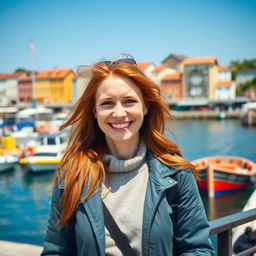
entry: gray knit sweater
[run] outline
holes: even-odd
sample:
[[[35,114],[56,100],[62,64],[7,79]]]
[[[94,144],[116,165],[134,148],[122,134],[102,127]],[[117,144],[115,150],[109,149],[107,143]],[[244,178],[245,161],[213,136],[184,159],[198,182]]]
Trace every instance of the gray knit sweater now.
[[[104,202],[120,229],[127,237],[130,243],[130,246],[136,251],[138,256],[142,254],[142,249],[141,245],[142,235],[143,208],[148,177],[148,168],[145,160],[146,150],[145,144],[141,143],[138,152],[134,158],[126,160],[119,160],[112,155],[106,154],[103,158],[108,167],[108,178],[102,188],[102,196]],[[122,254],[111,237],[107,229],[105,227],[106,237],[106,245],[105,256],[118,256]],[[107,189],[110,185],[110,191]]]

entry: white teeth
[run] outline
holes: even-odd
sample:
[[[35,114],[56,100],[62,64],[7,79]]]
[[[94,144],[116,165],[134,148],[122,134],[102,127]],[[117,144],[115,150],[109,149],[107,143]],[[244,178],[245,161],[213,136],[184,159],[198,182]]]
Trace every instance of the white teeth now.
[[[112,123],[111,125],[115,128],[119,128],[119,129],[128,127],[129,126],[129,122],[125,123],[117,124],[115,124]]]

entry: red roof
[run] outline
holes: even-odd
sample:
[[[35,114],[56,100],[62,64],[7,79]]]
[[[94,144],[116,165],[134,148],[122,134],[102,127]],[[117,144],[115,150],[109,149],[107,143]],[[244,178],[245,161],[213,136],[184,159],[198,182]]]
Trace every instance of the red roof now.
[[[227,66],[219,65],[218,67],[219,71],[228,71],[231,69]]]
[[[217,64],[217,58],[215,57],[199,57],[197,58],[189,58],[185,59],[182,63],[185,65],[203,64]]]
[[[27,72],[18,72],[10,74],[8,78],[18,78]]]
[[[153,71],[154,72],[159,72],[169,67],[169,66],[165,64],[161,64],[163,65],[160,65],[156,67],[155,68]]]
[[[173,74],[168,74],[164,76],[161,80],[181,80],[181,73],[177,73]]]
[[[32,77],[21,77],[21,79],[20,77],[18,81],[20,82],[24,82],[28,81],[32,82]]]
[[[0,80],[6,80],[9,76],[9,74],[0,74]]]
[[[137,62],[137,67],[141,70],[143,71],[144,70],[152,64],[152,62],[139,62],[138,64]]]
[[[216,84],[217,87],[221,87],[224,86],[222,87],[228,86],[232,86],[233,85],[233,81],[218,81]]]
[[[47,70],[38,72],[37,76],[36,74],[36,79],[63,79],[71,72],[73,71],[70,69],[53,69],[51,70]]]

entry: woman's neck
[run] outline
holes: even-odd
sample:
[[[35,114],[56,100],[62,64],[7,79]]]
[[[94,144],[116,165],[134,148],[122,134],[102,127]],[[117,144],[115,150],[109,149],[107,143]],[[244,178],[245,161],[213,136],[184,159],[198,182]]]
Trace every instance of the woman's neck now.
[[[135,156],[138,150],[139,144],[139,135],[137,138],[133,138],[133,139],[131,142],[130,140],[126,141],[122,141],[114,143],[106,138],[106,143],[110,154],[111,154],[120,160],[124,160],[129,159]]]

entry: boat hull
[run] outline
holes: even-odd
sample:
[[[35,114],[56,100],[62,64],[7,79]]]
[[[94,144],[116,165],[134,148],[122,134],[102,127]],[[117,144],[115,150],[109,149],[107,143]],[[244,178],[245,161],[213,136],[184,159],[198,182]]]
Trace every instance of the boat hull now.
[[[15,163],[0,163],[0,173],[12,170],[15,168]]]
[[[214,193],[215,195],[219,195],[227,193],[232,192],[246,188],[246,186],[250,185],[250,176],[246,176],[236,175],[219,171],[218,170],[214,170],[214,179],[213,183],[214,189]],[[199,176],[200,178],[198,182],[197,182],[199,189],[203,192],[208,192],[207,171],[203,170],[199,172]]]
[[[33,172],[51,172],[56,170],[58,166],[58,164],[56,163],[27,163],[26,165],[29,170]]]

